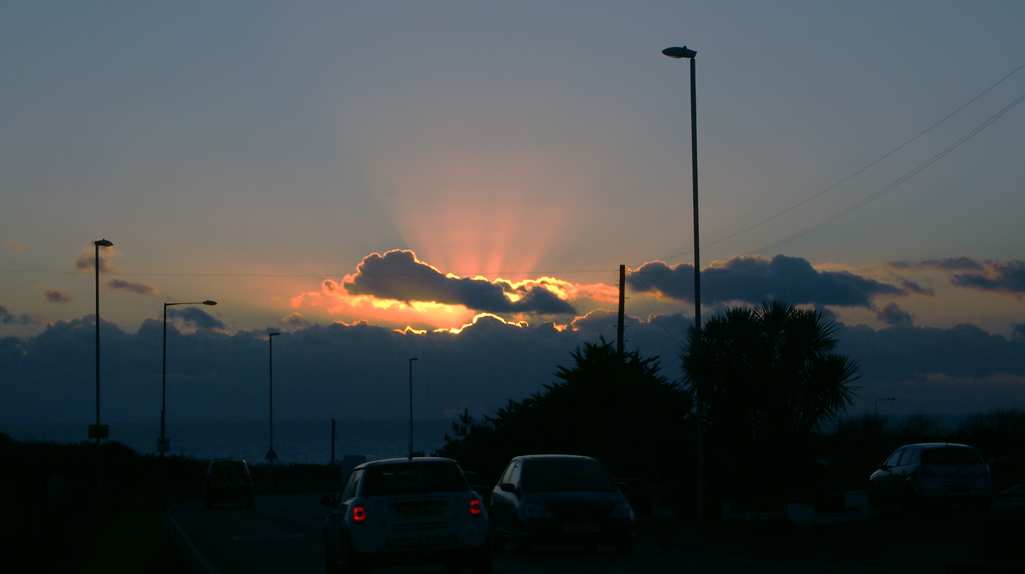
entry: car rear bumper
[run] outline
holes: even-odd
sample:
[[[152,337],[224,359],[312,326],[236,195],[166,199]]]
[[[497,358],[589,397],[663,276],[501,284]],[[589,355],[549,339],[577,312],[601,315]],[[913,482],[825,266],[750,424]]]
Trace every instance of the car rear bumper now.
[[[521,525],[520,535],[524,540],[536,545],[615,545],[633,538],[633,526],[628,520],[614,521],[570,523],[543,519],[534,519]]]

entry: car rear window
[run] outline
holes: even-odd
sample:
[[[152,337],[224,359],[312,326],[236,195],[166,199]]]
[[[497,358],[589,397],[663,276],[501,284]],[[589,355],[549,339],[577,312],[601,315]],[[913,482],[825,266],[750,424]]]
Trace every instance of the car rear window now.
[[[960,446],[946,446],[944,447],[934,448],[923,451],[921,459],[921,464],[954,465],[981,464],[983,461],[980,454],[973,448]]]
[[[581,491],[614,491],[616,487],[604,466],[596,460],[584,459],[577,460],[567,459],[553,459],[549,460],[525,460],[520,488],[525,491],[532,492]]]
[[[469,487],[457,465],[446,463],[409,463],[405,464],[393,464],[370,467],[365,470],[361,495],[368,496],[468,491]]]
[[[211,476],[222,476],[234,478],[241,478],[246,476],[246,468],[243,463],[235,461],[223,461],[219,462],[214,462],[211,467],[210,472]]]

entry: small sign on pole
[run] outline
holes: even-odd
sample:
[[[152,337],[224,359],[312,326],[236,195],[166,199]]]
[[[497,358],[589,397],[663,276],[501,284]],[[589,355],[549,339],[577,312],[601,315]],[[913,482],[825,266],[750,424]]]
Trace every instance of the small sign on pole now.
[[[109,425],[89,425],[89,439],[105,439],[109,438]]]
[[[272,447],[271,447],[265,457],[266,460],[272,461],[277,459],[278,458]]]
[[[157,438],[157,453],[168,453],[170,450],[170,438],[162,438],[164,439]]]

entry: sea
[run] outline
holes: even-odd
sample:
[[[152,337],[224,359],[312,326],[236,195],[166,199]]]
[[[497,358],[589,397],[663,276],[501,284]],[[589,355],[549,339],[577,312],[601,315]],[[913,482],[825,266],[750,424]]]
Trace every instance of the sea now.
[[[275,464],[327,464],[340,461],[344,455],[366,455],[376,459],[408,456],[410,447],[410,420],[336,420],[334,428],[334,448],[332,452],[332,419],[305,421],[273,421],[273,450],[276,455]],[[165,423],[165,435],[170,441],[169,455],[205,460],[223,457],[242,458],[251,464],[265,463],[271,447],[269,421],[221,422]],[[0,423],[0,433],[8,434],[13,440],[73,444],[88,440],[88,423]],[[160,436],[159,422],[109,423],[109,441],[119,442],[140,454],[157,454],[157,443]],[[445,435],[453,436],[452,419],[413,420],[413,451],[430,455],[445,446]]]

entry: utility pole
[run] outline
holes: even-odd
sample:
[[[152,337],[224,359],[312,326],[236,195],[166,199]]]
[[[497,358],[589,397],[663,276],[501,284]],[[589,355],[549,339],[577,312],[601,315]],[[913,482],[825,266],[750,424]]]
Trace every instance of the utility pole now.
[[[625,290],[625,265],[621,264],[619,268],[619,295],[617,337],[617,358],[615,400],[615,405],[621,405],[625,393],[623,377],[624,370]],[[623,469],[622,456],[622,409],[614,408],[615,440],[615,467],[616,473],[622,476]]]

